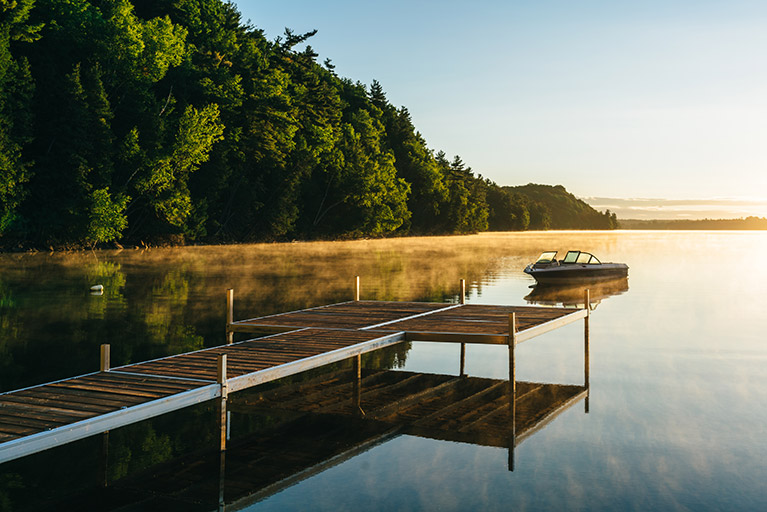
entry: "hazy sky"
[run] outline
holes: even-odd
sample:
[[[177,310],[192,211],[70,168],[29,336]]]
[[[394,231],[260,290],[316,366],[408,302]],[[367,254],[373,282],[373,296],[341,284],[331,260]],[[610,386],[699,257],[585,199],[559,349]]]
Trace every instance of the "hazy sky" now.
[[[269,2],[239,0],[238,5],[244,17],[274,40],[287,26],[298,32],[319,29],[310,42],[321,60],[332,58],[338,74],[368,84],[377,78],[393,105],[406,106],[431,148],[462,157],[475,171],[503,185],[535,183],[562,184],[579,197],[728,198],[755,200],[767,198],[767,1],[650,0],[636,1],[410,1],[363,2],[349,0]]]

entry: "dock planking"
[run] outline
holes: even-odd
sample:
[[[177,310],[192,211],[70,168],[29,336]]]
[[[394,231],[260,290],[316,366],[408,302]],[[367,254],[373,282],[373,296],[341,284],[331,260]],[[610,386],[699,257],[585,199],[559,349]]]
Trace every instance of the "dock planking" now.
[[[224,409],[227,394],[349,358],[405,341],[448,341],[466,343],[510,344],[511,337],[517,343],[589,316],[588,310],[411,302],[355,301],[341,303],[233,322],[230,302],[226,336],[233,332],[258,332],[268,328],[282,332],[239,342],[109,369],[108,360],[103,371],[0,394],[0,463],[213,399],[221,399]],[[512,313],[517,324],[513,337],[510,331]]]

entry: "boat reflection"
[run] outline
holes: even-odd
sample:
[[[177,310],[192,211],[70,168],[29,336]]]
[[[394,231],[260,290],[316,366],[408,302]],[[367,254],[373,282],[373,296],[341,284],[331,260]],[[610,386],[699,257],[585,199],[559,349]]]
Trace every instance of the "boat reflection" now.
[[[513,470],[514,448],[566,409],[587,396],[586,386],[552,384],[517,381],[515,402],[511,403],[508,380],[384,370],[351,371],[346,370],[248,395],[233,395],[230,405],[233,436],[225,452],[193,456],[161,464],[142,474],[113,484],[112,488],[156,496],[172,496],[175,502],[198,503],[213,496],[219,496],[218,510],[240,510],[401,435],[407,435],[509,449],[509,469]],[[238,435],[237,429],[249,431]]]
[[[589,306],[592,310],[606,298],[624,293],[629,289],[627,277],[605,281],[583,282],[584,283],[562,285],[548,284],[544,285],[538,284],[532,290],[524,299],[530,304],[583,308],[585,303],[584,290],[589,288],[590,302]]]

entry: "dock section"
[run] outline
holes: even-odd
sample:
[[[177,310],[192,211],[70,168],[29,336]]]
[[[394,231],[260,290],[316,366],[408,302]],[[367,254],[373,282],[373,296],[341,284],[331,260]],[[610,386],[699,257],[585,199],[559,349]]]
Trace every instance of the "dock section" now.
[[[212,348],[114,368],[110,368],[108,346],[102,346],[102,363],[100,372],[0,394],[0,463],[4,462],[209,400],[219,399],[222,407],[222,435],[221,450],[225,449],[225,413],[227,394],[349,358],[354,358],[358,376],[361,354],[406,341],[450,341],[464,343],[509,344],[510,376],[514,375],[513,345],[580,319],[586,319],[586,386],[588,382],[588,310],[410,302],[354,301],[238,321],[232,319],[232,295],[230,290],[227,324],[227,340],[236,332],[282,331],[275,334]],[[512,395],[516,381],[511,378]]]

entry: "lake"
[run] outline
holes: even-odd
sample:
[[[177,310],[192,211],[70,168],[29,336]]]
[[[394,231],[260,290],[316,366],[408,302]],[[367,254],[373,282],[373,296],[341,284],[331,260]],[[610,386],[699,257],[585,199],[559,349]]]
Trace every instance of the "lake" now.
[[[471,236],[110,251],[0,255],[0,392],[98,370],[99,344],[110,343],[114,366],[225,343],[225,289],[235,289],[235,320],[350,300],[359,274],[362,299],[458,302],[459,279],[466,279],[468,304],[582,306],[581,290],[540,291],[522,269],[542,251],[578,249],[594,253],[602,260],[628,263],[629,281],[592,291],[588,409],[582,396],[532,428],[513,450],[486,439],[475,441],[380,425],[357,417],[296,414],[264,408],[264,396],[285,396],[277,385],[233,395],[232,435],[223,470],[216,448],[215,409],[205,404],[0,465],[0,511],[9,510],[663,510],[767,510],[767,315],[765,311],[767,232],[494,232]],[[516,380],[557,385],[583,385],[583,323],[576,322],[518,346]],[[459,373],[460,344],[413,342],[363,356],[364,373],[376,379],[432,379],[434,385]],[[475,382],[491,383],[508,378],[507,349],[502,346],[467,345],[464,371]],[[348,373],[351,365],[343,363],[280,383],[299,389]],[[104,294],[91,295],[89,286],[102,283]]]

